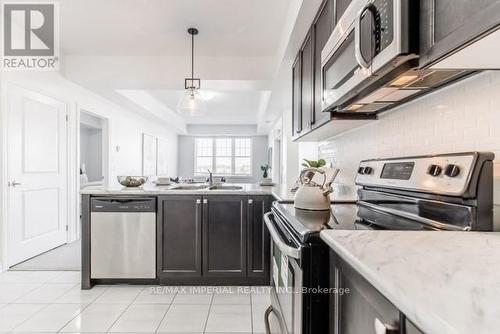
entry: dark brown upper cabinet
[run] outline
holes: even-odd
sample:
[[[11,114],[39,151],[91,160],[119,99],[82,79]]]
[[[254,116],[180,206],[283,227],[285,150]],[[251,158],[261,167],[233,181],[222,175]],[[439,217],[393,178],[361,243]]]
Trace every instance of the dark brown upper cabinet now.
[[[301,51],[302,66],[301,87],[301,96],[302,128],[303,131],[307,131],[311,128],[314,111],[314,70],[314,42],[313,29],[311,28],[306,38]]]
[[[294,62],[292,69],[292,134],[294,137],[299,136],[302,131],[302,115],[301,108],[302,110],[301,99],[301,82],[301,53],[299,53]]]
[[[203,201],[203,270],[204,276],[211,277],[245,277],[247,274],[247,196],[238,196],[215,195],[211,196],[204,196]]]
[[[324,123],[330,119],[329,113],[322,113],[322,98],[323,90],[321,78],[321,52],[329,38],[334,28],[333,0],[328,0],[323,3],[317,16],[313,24],[314,36],[314,111],[311,123],[313,128]]]
[[[322,113],[322,93],[323,91],[321,79],[321,52],[334,28],[335,18],[334,11],[335,13],[335,0],[325,0],[320,7],[318,12],[304,40],[293,65],[292,72],[293,79],[292,90],[292,117],[293,137],[296,139],[310,132],[316,128],[324,124],[330,120],[330,113]]]
[[[454,51],[458,50],[499,27],[500,21],[500,1],[496,0],[421,0],[420,5],[420,67],[426,67],[442,59]]]
[[[158,277],[201,277],[202,273],[202,196],[188,195],[171,195],[158,198],[158,213],[157,234],[158,254],[157,259]]]

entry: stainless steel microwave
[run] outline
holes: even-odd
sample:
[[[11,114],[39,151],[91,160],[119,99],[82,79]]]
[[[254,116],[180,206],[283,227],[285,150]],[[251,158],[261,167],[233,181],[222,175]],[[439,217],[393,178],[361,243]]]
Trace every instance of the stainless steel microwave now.
[[[465,71],[457,70],[442,71],[418,68],[419,22],[419,1],[413,0],[352,0],[343,14],[339,19],[321,54],[322,110],[342,114],[374,114],[392,107],[463,75]]]

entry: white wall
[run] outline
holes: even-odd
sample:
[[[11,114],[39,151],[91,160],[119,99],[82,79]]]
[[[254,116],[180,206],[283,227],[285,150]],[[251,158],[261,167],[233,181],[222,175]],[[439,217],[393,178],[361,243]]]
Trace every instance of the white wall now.
[[[140,175],[142,171],[142,134],[146,133],[166,140],[171,143],[170,151],[173,157],[177,157],[177,134],[167,127],[167,125],[152,121],[135,113],[130,112],[67,80],[55,73],[9,73],[4,82],[19,85],[25,88],[34,90],[40,93],[46,94],[69,104],[71,126],[78,126],[77,117],[77,110],[83,110],[92,113],[100,117],[108,119],[109,125],[109,143],[110,157],[109,172],[111,185],[117,185],[116,175]],[[169,168],[172,174],[177,174],[177,159],[171,159]]]
[[[283,140],[282,144],[283,152],[283,178],[285,183],[288,187],[292,187],[295,183],[299,175],[300,168],[299,165],[299,149],[298,151],[299,144],[291,141],[292,135],[292,109],[286,109],[283,114]]]
[[[302,168],[302,163],[304,163],[303,159],[312,160],[317,160],[319,155],[319,147],[318,143],[300,142],[298,145],[298,157],[300,168]]]
[[[260,168],[261,165],[267,163],[268,136],[252,136],[252,177],[233,176],[226,177],[226,181],[229,183],[258,183],[262,176]],[[178,176],[189,178],[193,178],[194,174],[195,137],[196,136],[178,136]]]
[[[229,125],[225,124],[188,124],[186,128],[187,128],[187,134],[192,135],[227,135],[231,136],[236,134],[242,136],[252,136],[257,134],[257,125],[247,124],[233,124]]]
[[[292,142],[292,109],[286,109],[283,114],[282,119],[281,132],[282,144],[281,142],[282,150],[282,178],[281,183],[286,185],[288,188],[292,188],[297,181],[300,171],[302,168],[303,158],[317,160],[319,154],[318,149],[318,143],[310,142]],[[269,140],[271,144],[271,135],[270,133]]]
[[[485,72],[438,91],[395,109],[394,111],[381,114],[379,120],[321,143],[319,147],[319,155],[331,162],[342,171],[337,181],[348,193],[355,194],[354,180],[359,160],[369,158],[402,156],[467,151],[492,151],[496,154],[495,167],[495,203],[500,204],[500,72]]]
[[[77,137],[79,125],[78,113],[81,109],[108,119],[109,137],[109,168],[107,172],[112,184],[117,184],[116,175],[140,175],[142,167],[142,133],[147,133],[164,139],[170,143],[171,160],[168,171],[173,175],[177,173],[177,134],[166,125],[159,122],[155,122],[139,115],[128,111],[65,79],[59,73],[45,72],[3,72],[1,80],[2,100],[0,112],[4,113],[7,107],[8,95],[8,89],[9,85],[15,85],[47,95],[66,103],[68,107],[69,117],[69,164],[70,181],[69,191],[71,195],[69,207],[70,217],[70,226],[77,226],[78,211],[76,198],[78,191],[78,152]],[[70,240],[76,238],[77,230],[69,228]],[[3,194],[6,194],[5,181],[0,185]],[[4,147],[5,143],[2,135],[2,142],[0,147]],[[2,161],[2,169],[5,165],[5,161]],[[0,240],[5,240],[4,235]],[[0,224],[3,228],[2,220]]]

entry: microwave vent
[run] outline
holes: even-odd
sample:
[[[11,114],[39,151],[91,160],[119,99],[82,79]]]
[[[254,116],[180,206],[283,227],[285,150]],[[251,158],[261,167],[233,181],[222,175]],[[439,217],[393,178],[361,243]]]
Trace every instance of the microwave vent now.
[[[458,76],[465,72],[462,70],[437,70],[433,71],[419,79],[410,84],[405,88],[414,88],[419,89],[428,88],[432,87],[437,86]]]
[[[362,107],[356,110],[356,112],[362,112],[369,113],[378,111],[382,109],[384,109],[393,104],[394,103],[372,103],[364,105]]]
[[[379,99],[378,101],[383,102],[388,102],[392,101],[394,102],[402,100],[407,98],[420,92],[420,90],[418,89],[402,89],[394,92]]]

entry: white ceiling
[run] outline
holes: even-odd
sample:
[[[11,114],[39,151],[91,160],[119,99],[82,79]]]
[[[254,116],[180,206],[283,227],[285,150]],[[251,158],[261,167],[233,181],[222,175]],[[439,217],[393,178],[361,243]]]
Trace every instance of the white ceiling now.
[[[276,55],[276,45],[281,37],[289,0],[113,0],[62,0],[61,5],[61,19],[62,25],[63,53],[77,55],[174,56],[185,56],[189,54],[190,41],[186,29],[194,25],[200,32],[196,41],[196,56],[266,57]]]
[[[189,124],[256,124],[258,112],[261,107],[261,100],[266,98],[266,91],[224,91],[204,90],[200,92],[204,98],[205,109],[207,110],[206,114],[194,117],[185,116],[184,120]],[[156,98],[172,110],[176,109],[179,100],[184,93],[181,89],[177,91],[171,90],[154,90],[149,93]]]
[[[300,11],[315,12],[321,0],[60,0],[61,26],[62,74],[69,79],[124,107],[160,120],[167,124],[176,123],[173,130],[185,129],[187,124],[254,124],[264,133],[289,104],[288,89],[282,95],[284,86],[275,81],[289,81],[289,67],[284,65],[284,59],[297,52],[297,41],[302,40],[312,19],[306,15],[307,25],[297,34],[296,22]],[[190,75],[190,38],[186,30],[192,25],[200,30],[195,46],[195,76],[202,78],[202,88],[213,94],[213,98],[207,101],[207,115],[199,118],[183,118],[174,112],[184,85],[184,78]],[[275,95],[276,86],[282,91]]]

